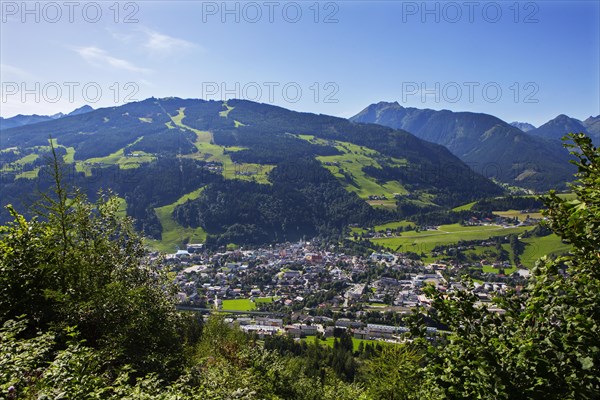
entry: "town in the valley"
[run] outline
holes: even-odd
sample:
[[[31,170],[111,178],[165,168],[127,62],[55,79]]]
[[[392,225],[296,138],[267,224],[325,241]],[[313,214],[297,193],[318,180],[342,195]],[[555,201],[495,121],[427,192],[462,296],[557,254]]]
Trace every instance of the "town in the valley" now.
[[[205,251],[203,244],[188,244],[186,248],[165,256],[162,262],[169,270],[178,287],[179,309],[207,313],[221,312],[232,325],[261,338],[273,335],[288,335],[299,340],[312,337],[329,338],[342,329],[357,339],[393,342],[402,342],[408,329],[403,318],[418,308],[422,311],[430,307],[430,301],[423,291],[424,285],[433,285],[442,292],[465,290],[464,276],[471,266],[441,259],[428,264],[406,253],[376,251],[366,255],[351,255],[338,248],[315,241],[299,241],[249,249],[240,248],[211,252]],[[495,264],[499,271],[479,274],[472,281],[471,290],[478,296],[480,304],[495,312],[503,313],[492,301],[495,296],[510,290],[520,291],[530,271],[518,268],[506,276],[501,269],[507,265]],[[428,332],[433,336],[440,327],[428,326]]]

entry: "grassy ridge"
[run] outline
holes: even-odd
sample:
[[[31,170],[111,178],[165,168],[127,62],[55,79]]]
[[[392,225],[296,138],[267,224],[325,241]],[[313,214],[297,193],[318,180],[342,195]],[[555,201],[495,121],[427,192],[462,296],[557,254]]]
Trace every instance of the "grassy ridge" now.
[[[317,160],[337,178],[341,181],[345,189],[356,194],[374,207],[394,208],[396,205],[395,194],[403,195],[408,193],[401,183],[397,181],[389,181],[381,184],[363,172],[362,168],[366,166],[382,168],[377,159],[384,159],[389,163],[395,166],[403,166],[407,164],[406,160],[402,160],[384,156],[375,150],[348,142],[338,141],[329,141],[318,139],[311,135],[296,135],[300,138],[314,144],[332,144],[343,154],[330,156],[317,156]],[[370,200],[369,196],[385,197],[385,200]]]
[[[198,150],[198,153],[184,156],[211,162],[216,162],[221,164],[223,177],[227,179],[237,179],[251,181],[264,184],[269,184],[268,177],[268,173],[275,167],[272,165],[268,165],[244,163],[234,163],[228,153],[245,149],[241,147],[226,147],[217,145],[213,143],[213,136],[211,132],[203,131],[189,127],[182,122],[185,117],[185,108],[180,108],[177,115],[171,117],[173,124],[179,128],[188,130],[195,133],[197,137],[194,144]],[[228,108],[227,113],[233,108]]]
[[[201,228],[187,228],[182,226],[175,221],[172,216],[175,207],[188,201],[198,198],[203,189],[203,187],[183,196],[173,203],[165,206],[154,209],[162,227],[162,241],[147,239],[148,245],[157,250],[169,253],[173,253],[178,248],[182,248],[185,243],[203,243],[206,239],[206,232]]]
[[[472,209],[473,207],[477,202],[475,201],[473,202],[456,207],[453,209],[451,210],[454,211],[467,211]]]

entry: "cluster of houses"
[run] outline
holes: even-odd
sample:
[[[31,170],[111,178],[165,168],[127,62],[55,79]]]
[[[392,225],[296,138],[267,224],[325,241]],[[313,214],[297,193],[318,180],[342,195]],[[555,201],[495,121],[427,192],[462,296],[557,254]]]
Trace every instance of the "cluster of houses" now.
[[[205,252],[202,244],[193,244],[166,257],[165,266],[176,273],[175,282],[179,288],[178,298],[183,305],[205,309],[223,308],[223,300],[270,298],[269,303],[255,303],[265,315],[257,316],[236,315],[231,322],[247,332],[253,332],[260,336],[279,334],[286,334],[296,338],[318,335],[329,337],[336,328],[349,330],[352,336],[361,339],[399,340],[407,328],[378,323],[372,319],[373,313],[409,313],[413,307],[429,307],[430,301],[423,292],[424,285],[434,285],[441,291],[449,292],[465,289],[459,280],[457,267],[440,262],[427,265],[406,257],[400,253],[379,252],[363,257],[325,250],[320,246],[302,241],[246,250],[242,249],[213,253]],[[481,304],[496,311],[491,300],[496,294],[506,292],[510,286],[501,282],[476,282],[474,290]]]
[[[335,321],[333,319],[325,317],[319,320],[309,320],[302,323],[284,324],[283,319],[263,317],[255,318],[229,318],[225,320],[232,325],[238,327],[244,332],[257,334],[261,338],[274,335],[288,335],[294,338],[304,338],[320,334],[323,338],[334,337],[336,329],[343,329],[350,333],[351,336],[358,339],[397,341],[403,341],[403,334],[407,333],[409,329],[403,326],[394,326],[368,323],[342,318]],[[431,327],[428,332],[433,333],[438,329]]]
[[[256,297],[276,297],[282,306],[290,306],[303,302],[310,297],[326,291],[336,282],[342,283],[336,287],[345,288],[317,305],[322,308],[342,306],[359,302],[363,296],[367,301],[369,297],[364,295],[364,283],[358,291],[353,281],[354,277],[365,274],[376,265],[387,264],[397,270],[403,268],[414,271],[413,275],[417,277],[419,271],[426,272],[426,268],[419,262],[388,253],[376,253],[368,257],[351,256],[340,253],[318,250],[308,242],[299,242],[261,249],[228,251],[220,253],[208,254],[202,251],[202,246],[198,244],[189,244],[186,249],[166,256],[165,262],[171,270],[177,272],[175,280],[180,289],[178,296],[181,302],[194,305],[210,303],[216,295],[219,299],[238,299]],[[382,293],[376,293],[373,301],[377,302]],[[383,284],[374,288],[383,290]]]

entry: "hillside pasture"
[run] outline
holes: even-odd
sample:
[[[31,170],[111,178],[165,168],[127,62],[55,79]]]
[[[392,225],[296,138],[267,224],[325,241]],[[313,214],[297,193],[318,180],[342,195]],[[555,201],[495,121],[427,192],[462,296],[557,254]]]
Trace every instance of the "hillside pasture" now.
[[[414,252],[418,254],[424,253],[426,257],[424,261],[433,263],[434,259],[430,255],[432,250],[439,245],[448,245],[457,243],[462,240],[485,240],[495,236],[509,235],[515,233],[520,234],[531,228],[522,226],[518,227],[505,227],[494,225],[470,226],[462,226],[459,224],[441,225],[437,230],[415,231],[402,232],[401,236],[370,239],[374,243],[379,244],[390,250],[400,252]]]
[[[340,181],[346,190],[356,193],[359,197],[365,200],[373,207],[396,208],[395,196],[409,194],[405,187],[398,181],[390,181],[381,184],[374,178],[367,175],[362,169],[367,166],[381,168],[379,160],[383,160],[394,166],[405,166],[407,161],[385,156],[374,150],[366,147],[343,141],[329,141],[318,139],[311,135],[296,135],[300,138],[314,144],[325,145],[332,145],[343,154],[317,157],[315,158]],[[379,197],[374,199],[370,197]]]
[[[190,228],[182,226],[173,219],[172,214],[176,206],[180,205],[188,201],[198,198],[204,188],[200,188],[183,196],[173,203],[168,205],[156,208],[154,210],[162,227],[162,240],[147,239],[148,245],[154,249],[168,253],[173,253],[179,248],[183,247],[185,243],[203,243],[206,239],[206,232],[201,228]]]

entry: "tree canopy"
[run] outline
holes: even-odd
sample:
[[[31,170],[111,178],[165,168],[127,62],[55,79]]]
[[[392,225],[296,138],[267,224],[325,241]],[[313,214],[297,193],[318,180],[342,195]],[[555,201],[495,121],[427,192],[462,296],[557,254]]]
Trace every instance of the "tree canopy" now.
[[[543,198],[549,227],[566,242],[572,245],[571,253],[554,259],[545,256],[537,262],[527,286],[520,295],[513,293],[497,300],[497,305],[505,309],[505,314],[497,314],[477,304],[477,297],[469,291],[451,292],[447,297],[431,288],[427,292],[434,299],[431,314],[448,327],[452,333],[448,335],[447,342],[435,349],[425,370],[422,398],[450,399],[467,398],[524,399],[590,399],[600,397],[600,154],[584,134],[570,134],[573,162],[578,168],[577,179],[571,186],[576,199],[566,199],[553,192]]]
[[[8,398],[185,399],[473,399],[598,399],[600,395],[600,153],[584,135],[570,135],[578,174],[571,188],[576,198],[565,198],[552,192],[544,198],[549,228],[573,246],[569,254],[539,260],[526,287],[494,300],[503,313],[497,313],[480,304],[476,295],[469,290],[440,293],[430,286],[425,289],[433,302],[428,316],[447,330],[433,342],[425,341],[426,331],[423,324],[412,326],[413,342],[395,346],[363,344],[354,352],[352,338],[344,331],[329,348],[318,339],[298,343],[287,337],[275,337],[261,342],[226,323],[222,315],[212,315],[201,329],[198,319],[176,311],[171,283],[157,261],[150,258],[130,219],[120,215],[116,198],[101,193],[95,203],[63,186],[60,162],[53,163],[54,191],[43,195],[37,206],[38,216],[28,220],[11,209],[13,221],[0,229],[0,393]]]

